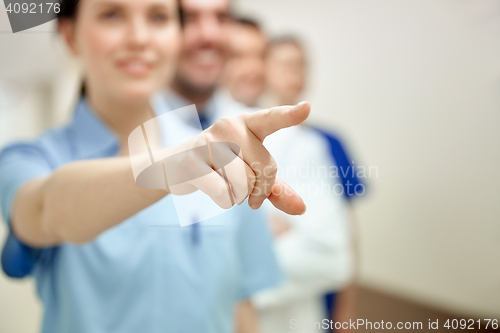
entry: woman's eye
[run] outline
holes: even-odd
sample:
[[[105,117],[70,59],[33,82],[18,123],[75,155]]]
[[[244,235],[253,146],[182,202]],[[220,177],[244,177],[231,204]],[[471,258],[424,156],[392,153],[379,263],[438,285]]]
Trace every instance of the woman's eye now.
[[[109,10],[111,11],[107,11],[101,14],[101,17],[106,20],[113,20],[119,18],[119,12],[115,10]]]
[[[155,23],[164,23],[168,20],[168,16],[166,14],[162,13],[155,13],[151,15],[151,20]]]

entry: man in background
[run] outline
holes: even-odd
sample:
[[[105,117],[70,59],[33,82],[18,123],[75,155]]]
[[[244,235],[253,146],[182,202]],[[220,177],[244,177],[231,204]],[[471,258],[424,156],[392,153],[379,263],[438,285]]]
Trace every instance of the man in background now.
[[[341,193],[336,194],[327,190],[339,185],[339,179],[332,179],[325,175],[319,175],[317,171],[334,163],[330,154],[329,143],[318,131],[306,126],[294,129],[281,131],[272,138],[266,139],[266,148],[273,153],[279,166],[287,172],[278,175],[295,185],[295,189],[305,198],[308,211],[303,217],[291,217],[277,212],[273,207],[266,205],[266,212],[275,237],[275,249],[287,279],[283,285],[257,294],[254,298],[264,332],[275,333],[293,331],[292,319],[296,322],[317,322],[331,317],[335,294],[329,293],[325,307],[324,296],[327,292],[338,291],[346,285],[352,274],[352,249],[346,203]],[[258,24],[250,19],[236,19],[231,26],[229,59],[224,74],[224,86],[236,100],[254,108],[267,87],[267,98],[278,105],[293,104],[297,103],[305,85],[305,57],[299,44],[287,39],[286,43],[268,46],[267,41]],[[308,170],[298,174],[296,170]]]
[[[196,129],[200,126],[204,129],[210,126],[218,119],[222,117],[222,110],[232,110],[235,102],[217,91],[222,71],[226,61],[229,24],[230,24],[230,0],[180,0],[183,11],[183,33],[181,49],[177,70],[172,85],[165,90],[160,99],[155,101],[155,107],[164,112],[175,110],[188,105],[195,104],[197,108],[199,117],[190,118],[184,114],[182,120]],[[270,286],[266,271],[272,269],[262,264],[262,258],[258,258],[259,249],[251,249],[251,242],[256,246],[265,239],[265,235],[269,232],[265,224],[252,223],[252,225],[246,224],[243,238],[238,246],[242,248],[241,273],[239,291],[239,302],[236,308],[235,318],[236,332],[259,333],[256,313],[250,299],[257,291]],[[214,236],[223,239],[225,233],[232,232],[226,228],[204,228],[198,223],[190,225],[194,250],[209,239],[214,240]],[[223,261],[224,257],[218,258]]]
[[[229,56],[224,73],[223,84],[235,100],[249,107],[255,107],[259,106],[259,99],[264,92],[265,88],[265,70],[264,61],[267,44],[267,39],[256,22],[250,19],[242,18],[236,18],[231,25],[230,36],[229,34],[230,42]]]

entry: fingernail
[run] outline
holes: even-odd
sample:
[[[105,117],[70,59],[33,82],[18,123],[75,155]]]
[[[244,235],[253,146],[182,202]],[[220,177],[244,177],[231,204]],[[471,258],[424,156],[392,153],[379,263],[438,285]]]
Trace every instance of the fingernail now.
[[[294,106],[290,111],[296,111],[301,109],[307,102],[308,101],[303,101],[299,103]]]
[[[304,209],[304,211],[298,216],[301,216],[305,214],[307,209],[306,205]]]

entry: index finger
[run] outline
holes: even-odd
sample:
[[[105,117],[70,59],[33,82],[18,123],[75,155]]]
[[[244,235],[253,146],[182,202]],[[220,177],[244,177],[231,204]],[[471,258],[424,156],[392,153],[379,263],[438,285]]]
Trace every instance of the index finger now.
[[[297,125],[303,122],[308,117],[310,110],[310,106],[308,102],[302,102],[294,106],[281,106],[268,109],[245,115],[244,119],[248,129],[262,142],[267,136],[283,128]]]

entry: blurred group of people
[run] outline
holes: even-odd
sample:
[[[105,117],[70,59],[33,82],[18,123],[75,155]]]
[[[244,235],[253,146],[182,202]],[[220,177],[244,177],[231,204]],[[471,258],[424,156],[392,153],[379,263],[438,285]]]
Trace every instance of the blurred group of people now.
[[[75,119],[69,127],[44,135],[36,142],[8,146],[0,155],[0,195],[3,215],[11,231],[1,258],[4,270],[13,277],[35,276],[45,309],[43,332],[97,332],[113,326],[118,331],[228,332],[234,318],[237,332],[290,332],[292,323],[320,322],[343,309],[339,294],[352,281],[355,264],[351,226],[350,194],[333,192],[336,185],[355,180],[329,176],[318,171],[332,166],[347,167],[350,162],[339,140],[332,134],[300,123],[308,116],[308,104],[257,112],[261,108],[279,105],[295,105],[301,100],[306,81],[306,54],[299,40],[291,35],[269,39],[254,20],[232,16],[230,0],[180,0],[179,28],[175,0],[155,0],[135,1],[82,0],[63,1],[59,24],[61,34],[72,53],[85,60],[84,94],[75,109]],[[263,196],[251,191],[239,193],[241,179],[225,179],[216,186],[230,186],[231,206],[245,199],[251,208],[261,208],[265,215],[238,205],[229,216],[216,218],[229,230],[222,231],[197,223],[178,232],[172,228],[159,232],[166,240],[144,229],[146,221],[156,221],[164,217],[175,220],[174,208],[166,192],[141,192],[130,179],[127,138],[130,131],[153,117],[192,104],[196,105],[199,117],[179,119],[172,130],[189,132],[189,126],[201,126],[206,136],[224,141],[237,140],[254,174],[276,164],[279,180],[274,173],[269,178],[293,189],[293,194],[268,192]],[[202,191],[222,207],[226,204],[209,184],[193,184],[193,189]],[[152,110],[146,105],[155,94]],[[264,164],[254,170],[251,161]],[[103,317],[108,310],[113,321]],[[160,307],[143,312],[147,306]]]
[[[263,107],[268,105],[292,105],[299,102],[305,87],[306,77],[306,61],[305,52],[298,38],[291,36],[281,36],[269,40],[255,20],[248,18],[235,18],[230,25],[229,55],[223,77],[223,84],[235,100],[250,107]]]
[[[311,208],[311,213],[304,217],[291,217],[277,212],[272,206],[266,206],[268,220],[275,239],[275,248],[280,262],[285,271],[287,280],[281,287],[257,294],[253,300],[259,311],[261,325],[264,332],[285,332],[291,329],[287,324],[293,319],[297,329],[299,323],[318,323],[324,319],[341,320],[353,315],[353,297],[351,284],[354,274],[355,266],[354,245],[351,224],[353,217],[350,201],[355,195],[347,186],[361,184],[361,179],[354,178],[315,179],[311,167],[306,175],[299,176],[288,172],[281,175],[288,183],[297,185],[295,189],[305,198],[307,206]],[[247,17],[233,17],[229,29],[228,58],[221,80],[223,86],[235,101],[256,109],[278,105],[294,105],[303,98],[307,77],[307,62],[304,47],[299,38],[292,35],[277,36],[269,40],[257,20]],[[335,166],[342,170],[349,170],[353,165],[340,139],[333,134],[322,129],[302,125],[298,128],[285,129],[267,139],[266,145],[277,159],[280,166],[288,170],[291,165],[295,171],[309,163],[316,163],[317,168]],[[341,183],[344,188],[341,195],[330,195],[323,190],[317,196],[311,193],[311,185],[315,183],[318,187],[332,181]],[[300,191],[300,185],[309,185],[309,191]],[[310,154],[303,154],[305,148]]]

